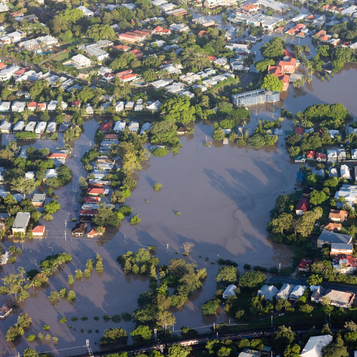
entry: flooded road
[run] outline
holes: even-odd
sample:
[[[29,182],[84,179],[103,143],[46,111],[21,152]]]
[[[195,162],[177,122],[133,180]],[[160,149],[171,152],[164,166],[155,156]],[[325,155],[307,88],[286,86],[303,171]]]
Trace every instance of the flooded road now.
[[[78,216],[78,178],[86,175],[80,164],[80,158],[89,147],[98,126],[97,122],[93,119],[86,122],[80,139],[74,143],[73,155],[66,162],[73,172],[73,181],[57,191],[62,209],[54,215],[54,221],[45,223],[49,231],[47,239],[28,241],[23,245],[24,252],[14,265],[7,265],[0,269],[1,274],[14,273],[19,266],[23,266],[26,271],[37,268],[40,261],[50,254],[65,251],[73,255],[73,261],[52,277],[49,286],[44,289],[29,290],[31,297],[0,324],[0,355],[14,356],[29,346],[39,351],[53,351],[55,355],[66,356],[85,352],[85,340],[89,338],[92,349],[97,350],[99,340],[106,328],[121,326],[129,332],[135,327],[133,322],[104,322],[103,314],[111,316],[136,310],[138,295],[148,289],[149,281],[142,277],[124,276],[115,258],[129,250],[135,251],[150,244],[157,246],[157,255],[161,263],[166,263],[173,258],[182,258],[183,242],[192,242],[195,246],[188,260],[207,269],[208,275],[203,288],[192,295],[184,307],[178,310],[172,310],[176,318],[175,332],[183,326],[197,328],[201,332],[208,330],[213,322],[229,322],[223,311],[212,317],[203,317],[200,308],[202,303],[213,297],[216,288],[215,279],[217,268],[217,258],[231,259],[238,262],[240,271],[245,263],[267,267],[290,264],[291,253],[286,246],[274,244],[267,239],[266,224],[277,195],[293,192],[298,164],[290,164],[283,137],[279,137],[277,146],[260,151],[217,143],[208,148],[203,145],[208,140],[212,141],[213,128],[209,123],[201,122],[195,125],[194,134],[180,138],[183,145],[178,155],[170,154],[163,158],[151,156],[141,172],[136,173],[138,186],[126,202],[142,219],[141,224],[131,227],[126,217],[120,230],[110,228],[102,239],[70,238],[70,230],[74,225],[70,218]],[[283,102],[251,109],[252,117],[247,127],[255,127],[260,119],[277,120],[282,106],[295,113],[313,104],[342,102],[355,117],[357,110],[353,96],[357,75],[356,66],[348,65],[338,74],[323,83],[315,76],[311,84],[300,89],[294,89],[291,85],[287,99]],[[49,335],[59,337],[58,345],[25,341],[23,337],[14,345],[5,342],[5,334],[8,328],[16,322],[18,314],[25,311],[33,318],[33,325],[25,335],[42,333],[47,334],[42,328],[44,324],[50,325]],[[98,252],[104,260],[104,272],[99,274],[94,271],[90,278],[77,281],[69,288],[67,283],[68,275],[74,273],[76,269],[84,270],[87,258],[94,258]],[[58,290],[63,287],[74,289],[77,297],[76,303],[72,303],[62,300],[54,307],[48,300],[51,291]],[[59,141],[39,140],[33,145],[38,148],[47,147],[51,150],[63,146],[63,136],[59,133]],[[154,192],[152,185],[158,181],[164,186],[160,192]],[[292,122],[285,120],[282,124],[284,130],[291,130]],[[9,297],[0,296],[0,304],[11,301]],[[65,219],[68,223],[67,240],[64,239]],[[63,316],[69,321],[65,324],[58,323]],[[9,135],[3,137],[3,143],[13,138]],[[72,317],[77,317],[79,321],[71,322]],[[80,321],[81,317],[88,317],[87,321]],[[174,214],[178,211],[182,212],[180,216]],[[6,248],[10,242],[3,242]]]

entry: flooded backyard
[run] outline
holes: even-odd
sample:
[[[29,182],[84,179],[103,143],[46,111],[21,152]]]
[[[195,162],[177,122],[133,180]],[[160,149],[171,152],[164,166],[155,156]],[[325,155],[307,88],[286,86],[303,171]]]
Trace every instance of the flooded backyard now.
[[[180,138],[183,145],[179,154],[162,157],[151,156],[136,175],[138,185],[126,202],[142,220],[138,226],[130,226],[127,217],[119,230],[111,227],[101,239],[71,238],[72,218],[78,216],[79,176],[86,176],[79,160],[88,149],[98,126],[97,122],[93,119],[86,122],[81,137],[75,142],[71,157],[66,163],[74,173],[72,182],[56,191],[62,208],[54,217],[53,222],[45,222],[48,232],[47,239],[28,241],[23,244],[23,254],[14,265],[7,265],[0,269],[1,273],[15,273],[19,266],[24,267],[25,271],[38,268],[38,263],[48,255],[64,251],[73,255],[73,261],[52,277],[47,288],[30,290],[30,297],[6,319],[0,323],[0,355],[15,355],[29,346],[42,351],[53,351],[57,355],[66,356],[85,352],[85,340],[89,339],[94,351],[105,329],[120,326],[129,331],[135,327],[133,322],[104,322],[103,314],[111,316],[136,310],[138,295],[149,288],[149,279],[142,277],[125,276],[115,258],[127,251],[153,245],[157,245],[157,256],[163,264],[174,258],[183,258],[183,242],[192,242],[195,246],[188,260],[207,269],[208,275],[203,288],[194,294],[183,308],[172,311],[176,318],[175,331],[184,326],[206,329],[214,322],[229,322],[223,311],[216,317],[202,317],[201,304],[213,297],[216,288],[215,279],[218,264],[210,264],[220,258],[235,260],[241,271],[245,263],[267,267],[290,264],[291,252],[286,246],[274,244],[267,239],[266,224],[278,194],[293,192],[299,164],[291,164],[284,143],[284,138],[280,137],[276,147],[258,150],[216,143],[209,148],[204,146],[206,140],[212,141],[213,128],[209,123],[201,122],[197,123],[193,134]],[[256,127],[259,119],[277,120],[282,106],[295,113],[313,104],[324,103],[343,103],[355,118],[357,111],[354,89],[357,78],[357,66],[347,65],[338,75],[322,82],[317,78],[301,89],[295,89],[291,86],[286,101],[265,107],[252,108],[248,127]],[[24,335],[46,333],[42,328],[45,324],[50,326],[49,334],[60,338],[57,345],[43,343],[40,347],[36,342],[28,342],[22,337],[16,345],[5,343],[5,334],[8,328],[15,323],[20,312],[27,312],[33,319],[31,330]],[[93,272],[91,277],[78,280],[72,285],[78,299],[72,304],[63,299],[54,307],[48,300],[51,291],[66,287],[68,276],[78,269],[84,270],[87,259],[94,258],[97,252],[104,260],[104,273]],[[59,133],[59,141],[39,140],[33,145],[37,148],[47,147],[51,150],[63,146],[63,136]],[[292,120],[282,122],[283,130],[291,130]],[[163,186],[160,192],[154,192],[152,185],[159,181]],[[0,305],[11,300],[5,296],[0,296]],[[14,138],[9,135],[3,137],[3,144]],[[58,323],[62,317],[68,318],[67,324]],[[88,321],[80,321],[81,317],[88,317]],[[72,317],[77,317],[79,321],[71,322]],[[180,216],[174,214],[178,211],[182,212]],[[10,242],[4,242],[6,248]]]

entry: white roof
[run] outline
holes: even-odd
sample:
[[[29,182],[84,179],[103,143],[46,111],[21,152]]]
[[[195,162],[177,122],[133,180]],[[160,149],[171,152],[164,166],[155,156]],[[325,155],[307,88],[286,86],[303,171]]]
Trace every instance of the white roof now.
[[[277,298],[282,298],[286,300],[287,300],[289,296],[295,285],[285,284],[284,284],[277,295]]]
[[[307,287],[303,285],[296,285],[295,287],[290,294],[290,298],[295,299],[299,299],[304,293]]]
[[[222,295],[223,295],[223,299],[224,297],[225,299],[230,296],[234,296],[235,295],[235,291],[237,288],[238,287],[233,284],[232,284],[228,286],[225,290]]]
[[[333,339],[331,335],[324,335],[320,336],[316,336],[310,337],[302,352],[300,353],[300,357],[322,357],[322,348],[328,345],[332,340]]]
[[[259,289],[257,294],[258,296],[262,295],[264,296],[266,300],[272,300],[274,296],[276,296],[279,290],[274,286],[272,285],[263,285],[260,290]]]

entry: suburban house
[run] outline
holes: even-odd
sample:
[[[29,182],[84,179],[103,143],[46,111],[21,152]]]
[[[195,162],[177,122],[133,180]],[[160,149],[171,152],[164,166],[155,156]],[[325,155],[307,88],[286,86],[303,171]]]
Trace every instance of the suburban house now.
[[[87,227],[87,223],[77,223],[73,229],[72,230],[72,235],[75,236],[81,237],[85,235],[86,233]]]
[[[237,288],[237,286],[233,284],[232,284],[228,286],[224,291],[222,295],[223,298],[226,299],[231,296],[235,296],[235,291]]]
[[[12,311],[12,307],[10,305],[6,304],[4,304],[0,309],[0,319],[5,319]]]
[[[331,150],[327,150],[327,161],[330,162],[337,162],[337,150],[335,149],[329,149]]]
[[[329,222],[329,223],[325,225],[321,225],[320,227],[322,230],[339,231],[341,230],[342,226],[342,224],[340,223]]]
[[[326,154],[317,152],[316,155],[316,160],[320,162],[328,160],[327,159],[327,158]]]
[[[34,207],[42,207],[44,203],[46,198],[46,194],[34,194],[32,198],[31,203],[32,203]]]
[[[92,196],[97,196],[101,194],[107,195],[109,193],[109,189],[99,188],[90,188],[92,189],[88,189],[88,194]]]
[[[97,228],[99,227],[95,227],[91,229],[90,232],[87,233],[87,237],[89,238],[93,238],[97,236],[101,236],[103,235],[105,231],[105,227],[103,227],[100,229]]]
[[[296,215],[302,215],[306,212],[309,207],[309,199],[307,198],[301,198],[297,205],[295,209]]]
[[[325,294],[324,297],[326,297],[330,299],[330,305],[331,305],[342,308],[350,308],[355,299],[356,295],[353,293],[339,291],[331,289],[327,289]]]
[[[348,180],[352,178],[350,174],[350,170],[348,166],[344,164],[342,166],[341,164],[340,171],[341,177],[342,177]]]
[[[94,16],[94,12],[90,10],[84,6],[79,6],[78,9],[82,11],[84,16],[87,17],[92,17]]]
[[[280,290],[277,294],[276,296],[278,300],[280,298],[286,300],[288,299],[291,292],[294,289],[295,285],[288,284],[284,284]]]
[[[323,230],[317,240],[317,247],[320,248],[325,244],[331,245],[333,243],[340,243],[351,244],[352,240],[352,237],[348,235],[344,234],[337,233],[327,230]]]
[[[300,262],[298,266],[298,271],[301,272],[308,272],[310,271],[310,267],[312,263],[312,260],[305,258],[301,258]]]
[[[91,65],[91,60],[83,55],[82,54],[78,54],[74,56],[73,56],[71,60],[71,63],[77,68],[83,68],[90,67]]]
[[[0,265],[6,265],[10,256],[11,256],[11,253],[8,251],[6,251],[1,254],[0,255]]]
[[[30,213],[28,212],[18,212],[15,218],[12,228],[12,234],[19,233],[24,236],[26,234],[26,230],[30,219]]]
[[[322,348],[326,346],[332,342],[333,338],[331,335],[322,335],[320,336],[316,336],[310,337],[308,341],[300,354],[300,357],[317,357],[322,356]]]
[[[343,210],[339,210],[331,209],[330,213],[329,214],[329,219],[336,222],[344,222],[348,215],[348,212]]]
[[[223,7],[224,6],[226,7],[235,6],[237,5],[237,1],[231,0],[205,0],[204,2],[204,6],[207,8]]]
[[[39,225],[35,227],[32,230],[33,238],[40,238],[44,237],[46,228],[44,227],[46,226]]]
[[[307,288],[305,285],[296,285],[293,290],[292,290],[290,294],[289,299],[295,301],[299,299],[304,293]]]
[[[353,246],[352,244],[336,243],[332,243],[331,246],[330,256],[347,255],[352,255],[353,253]]]
[[[335,272],[342,274],[350,274],[354,273],[357,269],[357,259],[349,255],[339,255],[334,258],[332,262],[332,266]]]
[[[265,299],[271,301],[276,296],[279,291],[274,285],[264,285],[258,290],[257,295],[258,296],[264,296]]]

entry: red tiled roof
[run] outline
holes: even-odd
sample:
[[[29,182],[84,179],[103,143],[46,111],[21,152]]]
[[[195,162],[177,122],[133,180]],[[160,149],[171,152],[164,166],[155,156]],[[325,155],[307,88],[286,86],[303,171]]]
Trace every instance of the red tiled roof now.
[[[53,153],[51,154],[50,154],[46,157],[51,158],[67,158],[67,154],[65,153]]]
[[[322,153],[316,153],[316,158],[325,159],[327,158],[326,154]]]
[[[45,226],[37,226],[32,229],[32,233],[44,233],[45,231]]]
[[[311,151],[307,151],[306,154],[306,158],[315,158],[315,151],[309,150]]]
[[[105,190],[102,188],[93,188],[91,189],[90,190],[89,188],[88,193],[99,194],[104,194]]]
[[[37,103],[33,101],[29,103],[28,107],[36,107],[37,105]]]
[[[309,206],[309,202],[308,198],[302,198],[298,203],[296,206],[296,210],[300,210],[304,212],[306,212]]]
[[[295,133],[302,135],[304,134],[304,128],[302,127],[295,127],[294,132],[295,130]]]

